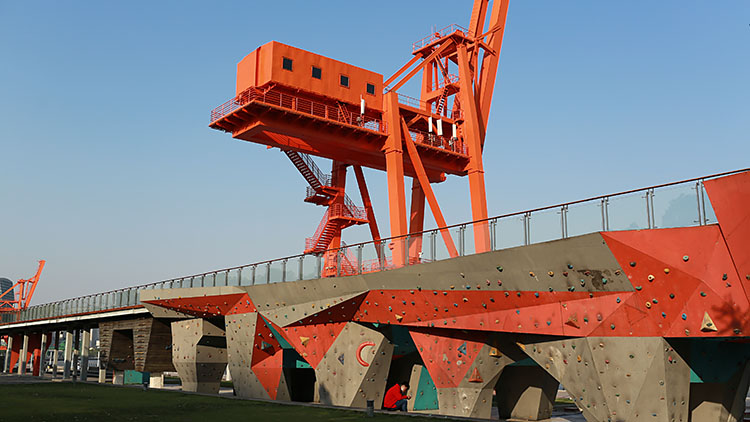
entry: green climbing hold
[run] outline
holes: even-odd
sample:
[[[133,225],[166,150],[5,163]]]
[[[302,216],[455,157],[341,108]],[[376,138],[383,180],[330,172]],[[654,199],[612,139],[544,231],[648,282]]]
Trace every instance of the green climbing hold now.
[[[502,266],[498,266],[496,267],[497,271],[501,272],[503,271],[503,267]]]

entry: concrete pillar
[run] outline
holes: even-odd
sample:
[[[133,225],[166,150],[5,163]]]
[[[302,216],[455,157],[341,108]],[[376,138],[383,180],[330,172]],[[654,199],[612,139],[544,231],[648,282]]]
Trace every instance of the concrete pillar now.
[[[45,332],[41,334],[41,340],[39,358],[40,362],[38,364],[39,369],[38,370],[38,376],[43,377],[45,372],[46,362],[46,352],[48,341],[48,334]]]
[[[182,390],[202,393],[217,394],[220,388],[220,383],[227,364],[227,358],[225,332],[224,328],[215,325],[207,320],[201,318],[172,322],[172,337],[174,346],[172,349],[173,363],[182,383]]]
[[[149,387],[152,388],[163,388],[164,386],[164,374],[165,373],[162,372],[158,373],[150,373]]]
[[[80,336],[81,330],[77,329],[73,331],[73,339],[74,339],[72,347],[72,369],[71,367],[72,381],[75,383],[79,377],[78,368],[80,349]]]
[[[71,369],[73,353],[73,344],[74,340],[72,331],[65,331],[64,365],[63,379],[70,379],[71,375]]]
[[[58,358],[59,340],[60,332],[58,331],[53,332],[54,340],[54,350],[52,358],[52,378],[56,378],[58,374]]]
[[[116,385],[124,385],[124,371],[120,371],[114,370],[113,373],[113,384]]]
[[[496,388],[499,414],[501,419],[517,419],[533,421],[541,420],[550,418],[559,384],[555,379],[539,366],[507,366],[502,372]]]
[[[5,359],[3,371],[5,373],[10,373],[12,369],[10,366],[11,357],[13,342],[13,336],[9,334],[8,336],[7,343]]]
[[[23,343],[22,348],[19,359],[18,374],[22,375],[26,373],[27,356],[28,350],[28,346],[29,338],[28,334],[23,333]]]
[[[106,368],[102,368],[101,365],[99,368],[98,383],[106,383]]]
[[[87,381],[88,369],[89,352],[91,340],[91,330],[82,330],[82,342],[80,348],[81,362],[80,381]]]

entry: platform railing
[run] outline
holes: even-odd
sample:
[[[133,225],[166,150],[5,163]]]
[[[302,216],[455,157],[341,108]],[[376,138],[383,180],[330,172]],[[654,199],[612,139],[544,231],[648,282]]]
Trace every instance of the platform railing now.
[[[487,219],[446,226],[460,256],[475,254],[475,230],[488,235],[491,251],[568,238],[592,232],[700,226],[718,223],[703,183],[706,180],[750,170],[745,169],[654,186],[492,217]],[[343,276],[381,271],[450,258],[439,229],[435,228],[410,235],[354,244],[317,254],[302,254],[192,275],[45,304],[32,306],[20,313],[19,318],[4,316],[3,323],[41,319],[138,307],[141,290],[219,286],[248,286],[258,284],[317,279],[324,273],[324,256],[339,257],[333,263],[337,268],[336,275]]]
[[[304,98],[284,93],[273,89],[262,91],[254,87],[250,87],[230,100],[212,110],[210,117],[211,124],[252,102],[259,102],[287,109],[301,113],[355,126],[382,133],[387,133],[386,125],[382,120],[365,115],[349,111],[344,112],[338,107],[314,101]]]
[[[444,37],[457,31],[464,36],[468,36],[468,30],[465,28],[457,24],[452,24],[435,32],[425,37],[420,40],[413,43],[413,51],[417,51],[434,42]]]

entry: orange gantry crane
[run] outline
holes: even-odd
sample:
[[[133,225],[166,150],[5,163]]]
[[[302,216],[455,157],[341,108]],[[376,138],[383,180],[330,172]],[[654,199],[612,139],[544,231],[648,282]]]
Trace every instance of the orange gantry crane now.
[[[36,274],[28,279],[21,279],[11,286],[0,293],[0,313],[16,313],[26,309],[29,305],[42,271],[46,262],[45,260],[40,260]]]
[[[447,175],[468,176],[471,208],[474,222],[474,246],[477,253],[490,250],[489,226],[486,221],[487,208],[482,154],[507,14],[508,0],[494,0],[491,8],[489,0],[475,0],[468,28],[451,25],[413,44],[411,59],[384,82],[381,74],[273,41],[259,47],[238,63],[236,96],[212,111],[210,127],[231,133],[234,138],[279,148],[284,152],[309,184],[305,201],[327,208],[316,233],[306,241],[305,252],[325,255],[324,277],[351,271],[351,259],[336,267],[343,228],[368,223],[374,242],[381,239],[362,168],[366,167],[386,171],[387,177],[391,237],[404,240],[392,242],[392,265],[398,267],[421,259],[422,237],[408,234],[423,232],[426,201],[439,228],[447,225],[431,185],[445,180]],[[345,193],[346,174],[349,166],[354,170],[363,205],[359,208]],[[409,81],[421,73],[421,94],[419,100],[397,92]],[[446,228],[440,232],[450,256],[458,256],[458,251]],[[332,159],[331,174],[324,174],[310,156]],[[410,208],[408,212],[404,177],[412,177]]]

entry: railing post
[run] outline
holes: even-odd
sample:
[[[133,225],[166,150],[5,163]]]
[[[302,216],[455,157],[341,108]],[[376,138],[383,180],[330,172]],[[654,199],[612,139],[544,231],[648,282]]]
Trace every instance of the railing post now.
[[[646,190],[645,196],[646,204],[647,221],[648,229],[652,229],[653,227],[653,223],[651,219],[651,211],[650,206],[651,208],[650,194],[651,196],[650,190]]]
[[[317,278],[322,278],[322,255],[320,254],[318,254],[316,258],[316,266]]]
[[[459,256],[464,256],[465,254],[465,234],[466,226],[462,224],[459,228]]]
[[[608,231],[609,229],[608,212],[608,207],[609,199],[610,198],[606,197],[602,199],[601,198],[601,203],[602,225],[602,231]]]
[[[652,222],[653,228],[657,228],[655,221],[655,214],[654,201],[655,191],[652,187],[652,189],[650,189],[651,193],[650,198],[651,220]]]
[[[529,245],[530,243],[530,212],[526,212],[523,216],[524,239],[524,245]]]
[[[298,280],[303,280],[304,260],[305,255],[303,255],[299,257],[298,268]]]
[[[286,282],[286,273],[287,259],[283,259],[282,262],[282,273],[281,282]]]
[[[242,286],[242,267],[241,267],[239,268],[238,269],[238,286]]]
[[[436,247],[437,241],[436,243],[437,230],[430,232],[430,239],[431,253],[430,257],[431,261],[435,261],[436,259]]]
[[[701,197],[702,213],[704,221],[704,225],[708,223],[709,221],[708,214],[707,216],[706,210],[705,189],[704,185],[703,180],[700,181],[701,193]]]
[[[252,280],[251,284],[254,285],[255,285],[256,281],[256,273],[257,265],[253,265],[252,268]]]
[[[697,222],[699,226],[703,226],[704,224],[701,208],[701,187],[700,182],[696,182],[695,186],[697,205],[697,212],[698,218],[696,222]]]
[[[364,244],[360,244],[357,248],[357,274],[362,274],[362,260]]]
[[[567,221],[568,205],[563,205],[561,208],[561,223],[562,237],[563,239],[568,238],[568,228]]]
[[[410,251],[410,241],[411,237],[412,236],[408,235],[406,237],[401,239],[401,240],[403,244],[404,266],[406,266],[410,265],[410,258],[411,260]]]
[[[266,271],[266,284],[270,284],[271,278],[271,262],[269,262],[265,265],[267,266]]]
[[[342,254],[342,249],[338,249],[336,252],[336,275],[337,277],[341,275]]]
[[[493,251],[497,249],[497,237],[496,239],[497,231],[497,219],[493,219],[491,220],[490,221],[490,250]]]

